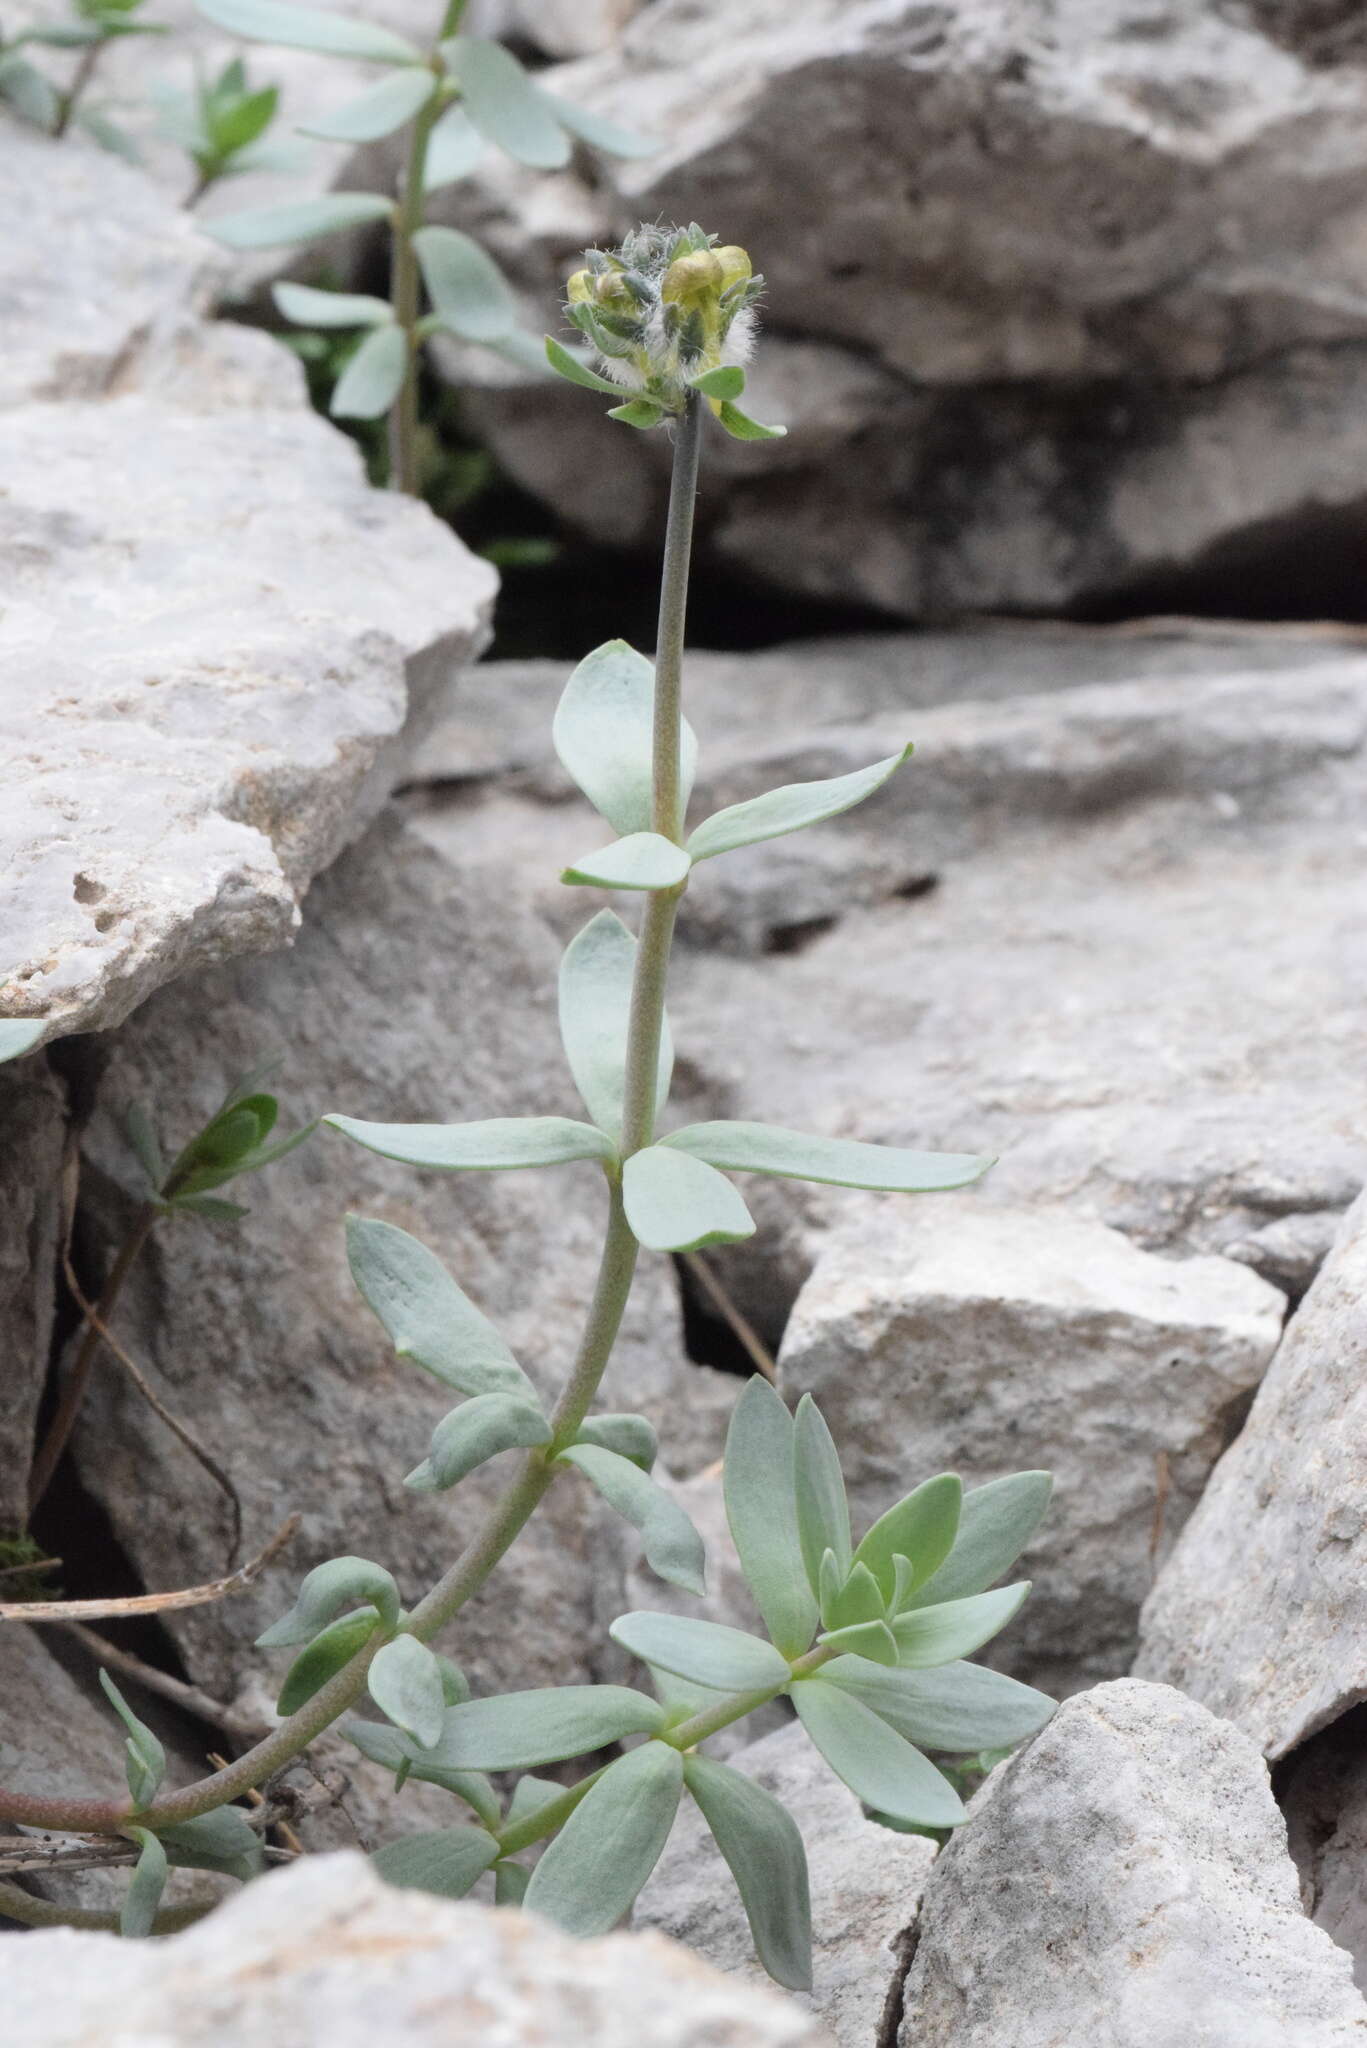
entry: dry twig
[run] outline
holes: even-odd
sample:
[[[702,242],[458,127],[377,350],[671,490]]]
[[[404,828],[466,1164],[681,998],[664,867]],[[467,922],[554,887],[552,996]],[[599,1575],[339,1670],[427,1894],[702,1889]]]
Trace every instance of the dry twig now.
[[[291,1514],[262,1551],[229,1576],[193,1588],[121,1598],[43,1602],[0,1602],[0,1621],[71,1622],[119,1616],[151,1614],[209,1604],[239,1591],[250,1585],[287,1545],[296,1533],[302,1517],[297,1513]]]

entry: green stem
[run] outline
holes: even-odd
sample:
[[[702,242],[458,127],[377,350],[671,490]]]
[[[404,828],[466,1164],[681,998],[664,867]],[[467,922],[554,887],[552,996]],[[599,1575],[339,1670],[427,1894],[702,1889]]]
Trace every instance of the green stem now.
[[[407,1626],[420,1640],[429,1641],[478,1591],[515,1539],[556,1477],[554,1451],[572,1440],[593,1402],[619,1332],[635,1270],[639,1246],[625,1219],[619,1180],[610,1182],[609,1212],[597,1279],[577,1357],[552,1415],[555,1439],[545,1452],[530,1452],[470,1546],[414,1608]],[[253,1789],[296,1757],[361,1697],[371,1659],[381,1645],[378,1634],[288,1720],[225,1769],[156,1801],[135,1815],[139,1824],[154,1830],[205,1814]],[[658,790],[662,755],[672,759],[677,811],[679,694],[687,581],[701,422],[696,402],[685,417],[676,448],[661,597],[658,661],[666,675],[664,696],[673,713],[662,719],[657,685],[653,767]],[[636,1149],[650,1138],[669,955],[678,891],[660,891],[649,896],[636,958],[625,1074],[624,1152]],[[116,1832],[135,1816],[132,1807],[112,1801],[51,1799],[0,1788],[0,1816],[24,1825],[94,1833]]]
[[[701,443],[705,409],[697,395],[690,395],[677,428],[665,544],[657,637],[653,742],[652,819],[654,832],[680,843],[683,825],[680,779],[682,670],[686,628],[686,612]]]
[[[391,299],[395,320],[406,336],[407,354],[403,384],[389,415],[390,487],[414,496],[419,494],[418,409],[420,342],[418,332],[420,312],[419,271],[412,238],[423,225],[427,149],[431,132],[444,106],[437,94],[414,119],[407,164],[394,219],[391,288]]]
[[[92,78],[108,37],[85,45],[70,86],[60,99],[58,113],[52,132],[55,139],[64,136],[68,131],[80,100]]]

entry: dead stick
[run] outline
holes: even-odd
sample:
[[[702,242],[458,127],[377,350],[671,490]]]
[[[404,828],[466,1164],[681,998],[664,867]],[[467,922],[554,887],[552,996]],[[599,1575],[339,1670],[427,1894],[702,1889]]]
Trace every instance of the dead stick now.
[[[0,1621],[67,1622],[154,1613],[209,1604],[248,1587],[294,1537],[302,1517],[296,1513],[290,1515],[268,1544],[254,1559],[224,1578],[195,1587],[168,1592],[115,1599],[0,1603]]]
[[[749,1356],[756,1369],[772,1383],[777,1379],[776,1361],[753,1327],[708,1265],[696,1252],[682,1253],[683,1264],[700,1285]]]
[[[272,1725],[262,1717],[237,1710],[216,1700],[198,1688],[161,1670],[77,1622],[64,1623],[71,1635],[83,1645],[101,1664],[124,1673],[143,1687],[228,1733],[255,1741]]]

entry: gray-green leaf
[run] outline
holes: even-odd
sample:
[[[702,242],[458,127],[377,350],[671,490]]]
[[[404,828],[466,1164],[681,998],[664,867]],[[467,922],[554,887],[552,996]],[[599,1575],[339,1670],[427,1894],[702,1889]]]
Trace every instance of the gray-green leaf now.
[[[609,1629],[613,1640],[646,1663],[721,1692],[745,1692],[776,1689],[787,1685],[790,1674],[788,1660],[761,1638],[730,1627],[698,1618],[639,1611],[618,1618]]]
[[[159,1835],[171,1867],[210,1870],[247,1882],[264,1868],[264,1855],[261,1842],[240,1807],[229,1805],[189,1820],[160,1828]]]
[[[433,1252],[407,1232],[386,1222],[348,1215],[346,1229],[349,1264],[358,1289],[391,1338],[398,1356],[411,1361],[443,1383],[471,1397],[496,1392],[533,1395],[530,1383],[497,1329],[472,1303]]]
[[[559,980],[559,1022],[562,1041],[571,1072],[587,1109],[614,1149],[620,1144],[630,1011],[638,941],[613,911],[600,911],[572,940],[562,959]],[[657,1114],[667,1098],[673,1069],[672,1042],[666,1017],[662,1026],[656,1095]]]
[[[822,1667],[821,1678],[858,1698],[905,1739],[932,1751],[965,1753],[1012,1747],[1037,1731],[1054,1713],[1056,1703],[1044,1694],[1008,1676],[972,1663],[955,1662],[934,1670],[883,1670],[857,1657],[841,1657]]]
[[[740,1194],[726,1178],[699,1159],[655,1144],[631,1155],[624,1163],[622,1188],[626,1217],[639,1243],[652,1250],[672,1252],[690,1251],[714,1244],[740,1241],[754,1234],[755,1224]]]
[[[308,242],[393,216],[393,202],[381,195],[355,192],[333,192],[324,196],[223,216],[204,223],[204,231],[229,248],[244,250],[265,248]]]
[[[794,1428],[791,1416],[773,1387],[757,1375],[748,1382],[734,1410],[728,1431],[724,1465],[724,1494],[729,1525],[744,1575],[775,1645],[790,1659],[808,1649],[818,1623],[817,1601],[808,1579],[798,1527],[794,1480]]]
[[[567,884],[638,890],[674,888],[687,877],[690,866],[689,855],[672,841],[651,831],[631,834],[594,853],[581,858],[562,871],[561,880]]]
[[[357,1719],[346,1724],[345,1733],[366,1758],[397,1774],[401,1769],[406,1776],[435,1785],[463,1799],[487,1827],[496,1831],[502,1820],[498,1799],[488,1778],[482,1773],[445,1763],[440,1743],[426,1752],[394,1726]]]
[[[539,169],[558,169],[569,163],[571,150],[563,125],[517,59],[499,44],[484,38],[461,37],[445,46],[445,53],[458,80],[467,116],[478,130],[517,161]]]
[[[542,1167],[589,1159],[612,1159],[613,1147],[603,1132],[593,1126],[561,1117],[498,1119],[458,1125],[377,1123],[331,1114],[322,1120],[374,1152],[414,1165],[442,1170],[490,1171]]]
[[[143,1809],[152,1803],[165,1775],[166,1757],[163,1746],[157,1737],[133,1712],[106,1671],[101,1668],[99,1675],[101,1687],[127,1730],[126,1751],[126,1773],[134,1808]]]
[[[931,1577],[951,1551],[961,1515],[962,1485],[956,1474],[942,1474],[924,1482],[878,1519],[856,1548],[855,1560],[870,1569],[886,1601],[891,1602],[897,1582],[894,1560],[899,1555],[908,1561],[911,1573],[902,1572],[903,1589],[913,1591]]]
[[[286,1676],[277,1701],[277,1711],[286,1718],[313,1697],[369,1640],[379,1625],[379,1617],[374,1607],[366,1606],[338,1617],[304,1646]]]
[[[462,338],[483,344],[495,343],[508,334],[516,322],[516,305],[506,279],[486,252],[468,236],[452,228],[438,225],[422,228],[413,237],[413,245],[433,307],[441,324]]]
[[[0,1019],[0,1063],[22,1056],[34,1048],[42,1038],[46,1025],[43,1019]]]
[[[811,1990],[811,1915],[807,1863],[801,1833],[785,1807],[760,1785],[728,1766],[699,1754],[684,1759],[684,1780],[736,1881],[761,1963],[775,1980],[796,1993]]]
[[[592,651],[574,670],[559,701],[553,724],[553,740],[561,763],[594,806],[623,837],[652,829],[652,732],[655,676],[653,664],[622,640],[613,640]],[[686,807],[696,770],[697,738],[684,720],[681,741],[681,813]],[[552,360],[562,374],[570,374],[553,355]]]
[[[751,800],[723,809],[701,823],[690,836],[687,849],[696,862],[732,849],[781,836],[827,820],[857,805],[882,786],[913,751],[909,744],[902,751],[859,771],[838,777],[780,787]]]
[[[796,1682],[790,1690],[794,1705],[810,1739],[842,1781],[870,1806],[897,1819],[925,1826],[952,1827],[964,1819],[963,1803],[946,1778],[919,1752],[858,1699],[818,1676]]]
[[[404,1632],[382,1647],[371,1661],[366,1679],[371,1697],[391,1722],[427,1752],[433,1749],[441,1739],[446,1708],[441,1670],[435,1654],[415,1637]]]
[[[429,102],[438,82],[426,64],[405,67],[384,78],[341,107],[300,126],[300,133],[321,139],[356,143],[382,139],[405,125]]]
[[[1030,1582],[1026,1581],[966,1598],[912,1610],[895,1618],[892,1625],[898,1644],[899,1664],[910,1669],[931,1667],[969,1656],[1007,1625],[1030,1592]]]
[[[394,323],[373,326],[348,362],[332,394],[329,410],[333,418],[376,419],[386,414],[399,396],[407,370],[409,345],[406,331]]]
[[[525,1908],[542,1914],[570,1934],[586,1938],[608,1932],[628,1910],[654,1868],[673,1824],[683,1784],[683,1765],[679,1752],[664,1743],[651,1741],[614,1761],[577,1807],[536,1865],[525,1893]]]
[[[621,158],[644,156],[657,152],[659,144],[593,112],[575,105],[559,96],[538,88],[557,122],[574,136],[606,154]]]
[[[833,1552],[838,1572],[849,1573],[852,1549],[849,1509],[838,1456],[829,1428],[810,1394],[803,1394],[794,1417],[794,1458],[795,1498],[799,1536],[811,1590],[820,1593],[822,1556],[828,1549]]]
[[[562,1686],[475,1700],[447,1709],[439,1755],[452,1767],[483,1770],[528,1769],[578,1756],[635,1733],[656,1734],[665,1721],[661,1705],[633,1689],[616,1686]]]
[[[916,1605],[938,1604],[984,1591],[1008,1570],[1032,1538],[1047,1509],[1052,1491],[1052,1475],[1043,1471],[1028,1471],[1007,1476],[971,1490],[964,1497],[956,1536],[951,1553],[932,1578],[919,1588]]]
[[[356,1556],[345,1556],[322,1563],[305,1576],[292,1609],[257,1638],[257,1648],[289,1646],[311,1640],[345,1606],[359,1602],[373,1606],[387,1627],[393,1627],[399,1619],[398,1589],[392,1575],[380,1566]]]
[[[145,1937],[151,1934],[168,1876],[168,1861],[165,1850],[156,1836],[144,1828],[133,1828],[128,1832],[142,1847],[120,1916],[120,1933],[127,1938]]]
[[[687,1514],[637,1464],[609,1449],[579,1441],[562,1452],[561,1458],[582,1470],[609,1505],[640,1531],[647,1563],[659,1577],[701,1597],[705,1592],[705,1554],[703,1544]]]
[[[416,1889],[450,1899],[463,1899],[500,1854],[498,1842],[482,1829],[470,1826],[410,1835],[385,1846],[370,1858],[374,1869],[385,1882],[397,1888]]]
[[[660,1143],[699,1158],[720,1169],[746,1171],[850,1187],[899,1192],[943,1191],[967,1185],[979,1178],[994,1161],[973,1155],[934,1154],[856,1141],[823,1137],[763,1124],[728,1120],[689,1126],[668,1135]]]
[[[392,309],[385,300],[369,295],[338,292],[282,281],[273,285],[272,294],[277,308],[284,317],[304,327],[327,329],[384,324],[394,319]]]
[[[421,52],[403,37],[366,20],[288,4],[281,0],[196,0],[199,13],[216,25],[240,38],[375,61],[405,64],[421,61]]]
[[[404,1480],[406,1485],[417,1492],[443,1491],[453,1487],[485,1461],[510,1449],[538,1447],[550,1443],[553,1432],[539,1406],[525,1395],[494,1392],[474,1397],[445,1416],[434,1431],[428,1457]]]
[[[438,120],[429,135],[425,168],[424,189],[430,192],[462,179],[475,169],[485,149],[485,138],[473,127],[462,107],[452,105]]]
[[[631,1461],[646,1472],[650,1471],[657,1457],[658,1443],[655,1429],[645,1417],[630,1413],[604,1413],[589,1418],[581,1425],[576,1438],[576,1443],[597,1445]]]

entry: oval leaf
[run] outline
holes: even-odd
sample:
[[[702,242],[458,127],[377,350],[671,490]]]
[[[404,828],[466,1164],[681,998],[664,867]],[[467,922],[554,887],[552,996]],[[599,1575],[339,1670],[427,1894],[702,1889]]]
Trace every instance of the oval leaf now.
[[[888,1624],[882,1620],[873,1620],[845,1626],[822,1634],[819,1640],[822,1644],[861,1657],[881,1666],[895,1666],[898,1661],[898,1645]]]
[[[918,1826],[953,1827],[965,1818],[963,1804],[952,1786],[931,1763],[860,1700],[817,1677],[796,1682],[791,1689],[792,1701],[812,1742],[849,1789],[877,1811]]]
[[[703,1160],[719,1169],[746,1171],[849,1187],[898,1192],[944,1191],[968,1185],[979,1178],[993,1162],[989,1157],[927,1153],[856,1141],[821,1137],[764,1124],[728,1120],[689,1126],[659,1141],[663,1144]]]
[[[402,328],[393,323],[373,327],[347,364],[333,392],[329,410],[333,418],[375,419],[387,413],[401,391],[408,366],[408,337]]]
[[[393,1724],[426,1751],[432,1750],[441,1738],[446,1707],[441,1669],[433,1652],[410,1634],[400,1634],[380,1649],[370,1664],[366,1680],[372,1698]]]
[[[171,1867],[210,1870],[236,1878],[240,1882],[248,1881],[264,1868],[264,1855],[260,1838],[250,1826],[242,1809],[227,1805],[194,1819],[160,1828],[159,1836]]]
[[[769,1642],[734,1628],[698,1618],[639,1611],[622,1616],[611,1625],[611,1638],[644,1662],[720,1692],[774,1691],[788,1684],[790,1676],[789,1663]]]
[[[718,400],[732,400],[739,397],[745,386],[745,372],[739,365],[726,365],[704,371],[688,380],[691,386],[707,397]]]
[[[168,1859],[161,1842],[146,1829],[136,1828],[128,1832],[139,1843],[141,1850],[120,1916],[120,1933],[126,1938],[139,1938],[151,1935],[168,1876]]]
[[[656,1734],[666,1718],[659,1704],[633,1689],[615,1686],[570,1686],[527,1691],[472,1701],[447,1709],[438,1755],[448,1766],[486,1770],[525,1769],[578,1756],[635,1733]]]
[[[1013,1747],[1042,1728],[1056,1710],[1056,1703],[1043,1693],[1001,1673],[971,1663],[956,1662],[932,1671],[883,1670],[853,1656],[840,1658],[822,1667],[822,1679],[861,1700],[905,1739],[932,1751],[967,1753]]]
[[[272,292],[276,307],[285,318],[305,327],[328,329],[383,324],[393,320],[392,309],[385,300],[368,295],[338,292],[282,281],[273,285]]]
[[[471,1397],[498,1391],[534,1397],[531,1384],[494,1326],[471,1302],[432,1251],[404,1230],[379,1220],[347,1216],[347,1257],[358,1289],[391,1338],[398,1356],[410,1360],[441,1382]]]
[[[1028,1581],[958,1600],[912,1610],[895,1618],[891,1626],[898,1642],[899,1664],[908,1669],[931,1667],[967,1657],[998,1633],[1013,1617],[1031,1590]]]
[[[403,1483],[415,1491],[443,1491],[452,1487],[485,1461],[510,1449],[539,1447],[552,1441],[552,1429],[536,1402],[518,1395],[496,1392],[475,1397],[443,1418],[434,1431],[429,1456]]]
[[[723,428],[734,438],[744,441],[763,441],[786,437],[787,430],[785,426],[768,426],[754,420],[732,403],[723,401],[720,406],[719,417]]]
[[[641,832],[624,837],[598,852],[581,858],[561,873],[562,883],[638,890],[674,888],[687,877],[690,866],[689,855],[672,841],[652,832]]]
[[[727,1518],[743,1572],[773,1641],[787,1658],[799,1655],[811,1645],[818,1621],[817,1602],[808,1580],[798,1528],[794,1480],[794,1424],[782,1400],[769,1383],[757,1375],[748,1382],[734,1410],[727,1434],[723,1476]]]
[[[784,786],[748,801],[721,810],[700,824],[689,838],[688,849],[694,860],[706,859],[735,848],[782,836],[827,820],[855,806],[882,786],[914,750],[909,744],[900,753],[886,758],[865,769],[833,778]],[[726,374],[720,371],[709,373],[713,378]]]
[[[366,20],[287,4],[282,0],[196,0],[198,12],[216,25],[243,39],[384,62],[410,64],[421,61],[422,53],[406,39]]]
[[[381,80],[347,104],[300,127],[299,132],[320,139],[358,143],[384,138],[401,128],[430,101],[438,81],[426,65],[406,67]]]
[[[460,1125],[374,1123],[332,1114],[322,1120],[374,1152],[417,1166],[456,1171],[512,1170],[561,1164],[580,1160],[613,1158],[613,1147],[600,1129],[562,1117],[499,1119]]]
[[[659,1577],[701,1597],[706,1592],[704,1545],[684,1510],[635,1463],[609,1449],[579,1441],[563,1452],[560,1458],[582,1470],[609,1505],[640,1531],[647,1563]]]
[[[393,202],[379,194],[334,192],[322,197],[223,216],[203,223],[204,231],[226,246],[244,251],[312,241],[393,216]]]
[[[395,1626],[399,1617],[398,1589],[392,1575],[382,1567],[356,1556],[345,1556],[322,1563],[304,1577],[293,1608],[255,1640],[258,1648],[289,1646],[311,1640],[346,1605],[362,1602],[373,1607],[387,1627]]]
[[[928,1580],[950,1553],[958,1527],[962,1498],[962,1485],[956,1474],[941,1474],[925,1482],[879,1518],[857,1547],[854,1560],[870,1569],[886,1601],[890,1603],[899,1584],[905,1595]],[[899,1579],[893,1560],[899,1556],[907,1559],[911,1573],[904,1571]]]
[[[796,1993],[811,1990],[811,1916],[808,1871],[802,1836],[790,1814],[768,1791],[738,1771],[702,1755],[684,1758],[684,1780],[736,1881],[761,1964],[776,1981]]]
[[[499,44],[485,38],[461,37],[445,46],[446,57],[460,84],[465,111],[475,127],[516,161],[539,169],[558,169],[570,162],[571,150],[563,125],[517,59]]]
[[[814,1593],[820,1590],[822,1558],[828,1548],[833,1554],[838,1572],[848,1574],[853,1552],[848,1504],[838,1456],[828,1425],[810,1394],[802,1395],[794,1420],[794,1461],[795,1499],[799,1536],[809,1582]]]
[[[615,1149],[620,1142],[631,1002],[638,942],[614,911],[599,912],[572,940],[562,959],[559,978],[559,1023],[562,1042],[574,1080],[588,1111]],[[657,1114],[667,1098],[673,1071],[672,1041],[666,1016],[662,1026],[656,1095]]]
[[[540,1913],[569,1933],[584,1938],[608,1932],[629,1909],[656,1864],[672,1826],[683,1784],[683,1762],[677,1750],[653,1740],[626,1754],[611,1765],[576,1808],[545,1851],[532,1874],[523,1900],[527,1910]]]
[[[938,1604],[984,1591],[1009,1569],[1030,1541],[1047,1510],[1052,1490],[1052,1475],[1043,1471],[1029,1471],[1007,1476],[971,1490],[964,1496],[954,1547],[935,1575],[918,1589],[916,1605]]]
[[[339,1617],[325,1628],[303,1649],[288,1672],[277,1701],[277,1711],[287,1718],[310,1699],[370,1640],[380,1622],[376,1610],[369,1606]]]
[[[641,1415],[606,1413],[586,1419],[577,1434],[576,1443],[583,1445],[597,1445],[629,1460],[647,1473],[651,1470],[658,1452],[658,1441],[654,1427]]]
[[[620,397],[620,387],[602,376],[580,361],[552,337],[545,337],[544,344],[546,358],[552,369],[565,379],[582,387]]]
[[[425,191],[431,192],[466,177],[476,168],[484,152],[485,139],[471,124],[462,107],[452,106],[442,115],[433,128],[428,140],[424,182]]]
[[[555,714],[552,737],[561,763],[594,806],[623,837],[652,830],[652,749],[654,666],[621,639],[600,646],[580,662],[569,678]],[[697,739],[685,720],[682,727],[680,813],[686,809],[696,769]],[[552,360],[563,374],[569,374],[553,355]]]
[[[492,343],[506,336],[516,323],[516,303],[501,272],[484,250],[468,236],[450,227],[430,226],[420,230],[411,238],[429,296],[440,323],[462,338],[478,343]]]
[[[738,1242],[754,1234],[755,1223],[734,1185],[700,1160],[655,1144],[635,1153],[624,1162],[622,1186],[626,1217],[638,1241],[649,1249],[672,1252],[692,1251],[712,1244]]]
[[[886,1603],[877,1581],[862,1560],[849,1570],[843,1583],[835,1586],[823,1604],[823,1619],[827,1628],[838,1629],[883,1619],[886,1611]]]
[[[373,1868],[386,1883],[397,1888],[416,1889],[450,1899],[464,1899],[482,1874],[499,1858],[498,1842],[481,1828],[463,1827],[411,1835],[385,1846],[370,1858]]]
[[[401,1769],[407,1777],[434,1784],[462,1799],[472,1808],[486,1827],[497,1831],[502,1819],[499,1801],[488,1778],[481,1773],[447,1765],[441,1759],[440,1744],[426,1752],[396,1727],[357,1719],[347,1724],[345,1734],[370,1761],[397,1774]]]

